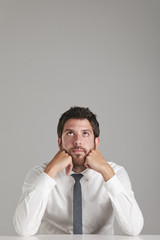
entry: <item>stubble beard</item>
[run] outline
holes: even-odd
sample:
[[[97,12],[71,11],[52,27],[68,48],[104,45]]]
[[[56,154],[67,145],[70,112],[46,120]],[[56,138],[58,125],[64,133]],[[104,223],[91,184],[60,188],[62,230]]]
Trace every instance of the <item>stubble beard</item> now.
[[[69,154],[72,156],[73,166],[73,167],[84,166],[85,161],[86,159],[86,155],[87,157],[88,153],[87,149],[79,147],[75,147],[69,150]],[[74,150],[78,149],[76,150],[80,150],[84,151],[80,154],[76,153],[78,154],[74,154]]]
[[[75,146],[75,147],[68,150],[68,152],[65,148],[64,149],[62,144],[61,143],[60,149],[66,151],[72,158],[73,165],[73,169],[79,168],[80,167],[84,169],[86,168],[84,164],[87,156],[88,155],[90,151],[96,148],[96,145],[94,141],[94,145],[93,148],[88,151],[87,150],[86,148],[80,147]],[[72,152],[76,149],[83,150],[84,153],[82,157],[82,154],[74,154],[74,152]]]

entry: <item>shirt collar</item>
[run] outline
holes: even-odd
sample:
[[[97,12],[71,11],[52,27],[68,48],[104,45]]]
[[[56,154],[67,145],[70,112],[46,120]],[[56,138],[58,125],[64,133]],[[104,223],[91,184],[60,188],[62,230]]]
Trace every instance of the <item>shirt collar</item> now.
[[[81,172],[79,173],[82,174],[86,177],[90,175],[93,171],[92,169],[86,169]],[[71,171],[69,175],[76,174],[74,171]],[[78,173],[77,172],[77,174],[78,174]]]

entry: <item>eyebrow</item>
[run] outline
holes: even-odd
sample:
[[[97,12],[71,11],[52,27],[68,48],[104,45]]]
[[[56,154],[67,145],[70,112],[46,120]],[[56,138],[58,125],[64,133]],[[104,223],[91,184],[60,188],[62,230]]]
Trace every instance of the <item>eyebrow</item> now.
[[[93,132],[89,129],[82,129],[81,132],[82,132],[86,131],[91,133]],[[72,129],[67,129],[63,132],[73,131],[74,133],[74,130]]]

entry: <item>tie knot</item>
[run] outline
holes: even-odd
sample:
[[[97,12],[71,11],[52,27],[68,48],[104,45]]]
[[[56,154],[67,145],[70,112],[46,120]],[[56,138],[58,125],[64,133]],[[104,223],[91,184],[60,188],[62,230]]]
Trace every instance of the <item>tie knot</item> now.
[[[73,179],[74,177],[75,182],[79,182],[80,180],[83,176],[82,174],[72,174]]]

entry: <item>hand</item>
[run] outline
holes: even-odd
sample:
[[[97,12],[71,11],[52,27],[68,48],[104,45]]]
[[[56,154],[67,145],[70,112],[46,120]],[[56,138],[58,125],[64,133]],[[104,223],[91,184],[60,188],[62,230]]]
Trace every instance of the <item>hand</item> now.
[[[69,174],[73,167],[72,158],[70,155],[63,150],[60,150],[51,161],[46,167],[44,171],[46,173],[51,177],[54,178],[56,174],[64,169],[66,170],[66,175],[70,175]]]
[[[115,175],[115,174],[112,168],[111,167],[103,157],[99,151],[98,149],[94,149],[96,150],[91,150],[87,156],[86,159],[85,164],[84,164],[87,168],[92,169],[98,172],[103,176],[104,180],[104,181],[108,181],[109,179]]]

